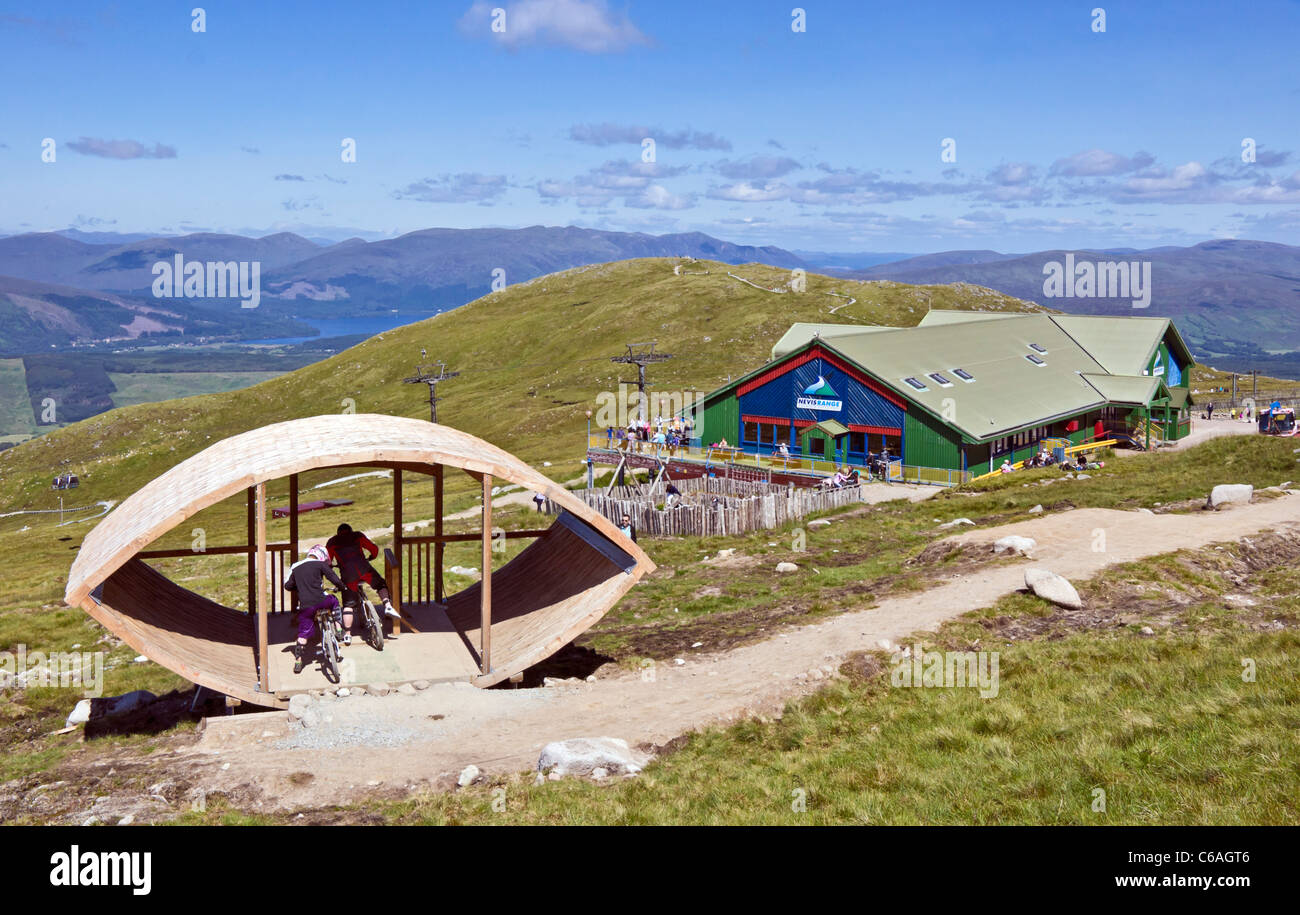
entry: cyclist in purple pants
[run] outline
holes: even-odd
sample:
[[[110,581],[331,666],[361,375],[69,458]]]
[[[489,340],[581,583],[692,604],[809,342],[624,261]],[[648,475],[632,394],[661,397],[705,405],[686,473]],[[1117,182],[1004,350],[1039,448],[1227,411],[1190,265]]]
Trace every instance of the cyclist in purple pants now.
[[[337,615],[340,606],[335,596],[324,593],[324,581],[328,580],[341,591],[344,587],[343,582],[334,572],[328,562],[328,553],[324,546],[316,545],[309,550],[306,558],[289,567],[284,584],[285,589],[298,593],[299,604],[297,640],[293,650],[295,660],[294,673],[301,673],[305,665],[305,647],[316,631],[313,615],[322,608],[332,608]]]

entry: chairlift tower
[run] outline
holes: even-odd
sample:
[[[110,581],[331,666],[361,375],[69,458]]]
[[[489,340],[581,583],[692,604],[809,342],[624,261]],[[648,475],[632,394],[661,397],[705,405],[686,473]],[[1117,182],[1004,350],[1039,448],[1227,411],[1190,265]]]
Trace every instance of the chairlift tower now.
[[[437,424],[437,403],[439,399],[436,395],[436,387],[438,383],[459,376],[458,371],[448,372],[444,362],[424,363],[418,365],[414,376],[403,379],[403,383],[411,384],[422,383],[429,386],[430,421]],[[422,350],[421,355],[425,355],[426,351]]]
[[[645,396],[646,388],[653,387],[646,382],[646,369],[647,365],[663,362],[673,357],[672,354],[655,352],[656,341],[626,344],[627,354],[610,358],[612,363],[636,365],[639,373],[636,383],[639,392],[640,418],[641,422],[648,422],[648,401]],[[631,384],[635,382],[628,381],[622,383]]]

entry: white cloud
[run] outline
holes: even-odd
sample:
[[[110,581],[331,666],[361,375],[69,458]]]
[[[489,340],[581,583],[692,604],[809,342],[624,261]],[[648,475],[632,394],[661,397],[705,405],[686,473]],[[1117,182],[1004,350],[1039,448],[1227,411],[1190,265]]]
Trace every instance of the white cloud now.
[[[625,14],[614,14],[603,0],[518,0],[511,2],[477,0],[460,19],[460,29],[468,35],[486,37],[511,50],[530,45],[562,46],[593,54],[618,52],[634,46],[650,44],[650,40]],[[504,21],[493,14],[496,9],[504,10]],[[503,29],[493,30],[494,23],[503,21]]]

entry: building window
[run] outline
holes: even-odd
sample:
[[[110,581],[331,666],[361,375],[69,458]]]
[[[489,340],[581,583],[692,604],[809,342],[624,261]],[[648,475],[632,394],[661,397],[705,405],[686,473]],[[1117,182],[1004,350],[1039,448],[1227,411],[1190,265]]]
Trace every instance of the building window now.
[[[752,443],[758,443],[758,434],[759,424],[752,422],[744,422],[743,429],[742,441]]]
[[[940,385],[946,387],[952,386],[952,382],[947,379],[943,374],[937,373],[929,373],[928,377]]]
[[[963,369],[959,368],[952,369],[954,375],[965,382],[969,383],[974,381],[974,377],[970,373]]]
[[[866,445],[867,436],[865,433],[851,432],[849,438],[849,452],[861,454],[866,452],[867,444]]]
[[[929,390],[927,386],[917,378],[912,376],[901,379],[907,384],[918,391],[924,392]]]
[[[1031,354],[1024,356],[1027,360],[1036,365],[1041,366],[1045,365],[1045,361],[1038,356]]]
[[[1031,343],[1027,345],[1032,349],[1041,354],[1047,354],[1048,350],[1044,347],[1036,343]]]

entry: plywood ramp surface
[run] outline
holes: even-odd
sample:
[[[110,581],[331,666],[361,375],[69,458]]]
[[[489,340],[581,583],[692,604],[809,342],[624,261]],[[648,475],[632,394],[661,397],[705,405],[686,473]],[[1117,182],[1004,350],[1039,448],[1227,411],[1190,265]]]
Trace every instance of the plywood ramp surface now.
[[[277,614],[268,625],[270,685],[272,691],[281,697],[312,689],[330,689],[384,683],[394,686],[416,680],[433,682],[470,681],[479,673],[474,657],[442,608],[430,604],[405,607],[404,612],[420,629],[419,633],[404,632],[397,638],[386,639],[384,651],[377,651],[354,633],[352,645],[342,648],[341,682],[335,685],[325,677],[317,651],[319,643],[313,640],[308,646],[308,664],[300,674],[293,674],[292,646],[296,640],[296,616]],[[354,621],[354,630],[360,631],[362,623]]]
[[[595,623],[640,576],[626,572],[569,528],[558,523],[492,576],[492,671],[474,681],[480,685],[491,685],[519,672],[553,653]],[[481,643],[480,584],[476,584],[448,598],[448,614],[454,624],[477,650]]]
[[[252,618],[187,590],[136,558],[121,567],[104,584],[100,601],[88,596],[81,605],[96,619],[151,659],[196,682],[222,693],[255,702],[267,701],[255,691],[258,682],[255,651],[255,635]]]

